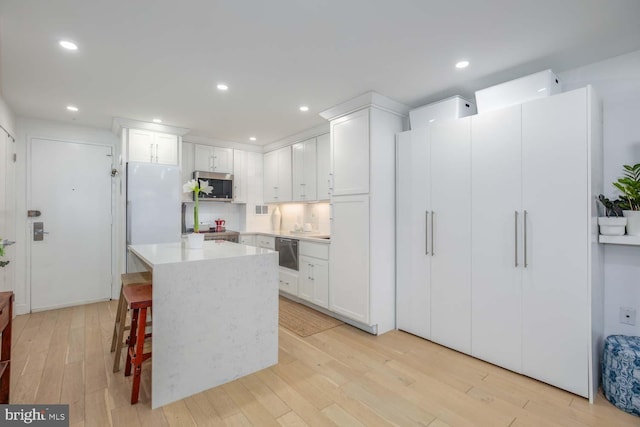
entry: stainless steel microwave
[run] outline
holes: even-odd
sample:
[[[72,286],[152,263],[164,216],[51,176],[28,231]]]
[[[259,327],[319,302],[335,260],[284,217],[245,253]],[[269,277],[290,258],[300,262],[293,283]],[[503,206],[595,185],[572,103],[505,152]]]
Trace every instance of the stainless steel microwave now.
[[[233,174],[228,174],[203,171],[193,171],[193,178],[199,182],[204,182],[213,187],[213,190],[208,194],[200,192],[198,196],[198,200],[203,201],[218,201],[231,202],[233,199]],[[196,196],[194,192],[194,201]]]

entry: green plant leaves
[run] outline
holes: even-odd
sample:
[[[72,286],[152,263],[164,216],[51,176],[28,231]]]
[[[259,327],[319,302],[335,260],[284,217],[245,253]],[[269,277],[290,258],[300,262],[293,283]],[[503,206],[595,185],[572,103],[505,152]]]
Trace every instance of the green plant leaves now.
[[[623,165],[623,177],[618,179],[618,180],[612,184],[622,193],[619,204],[622,209],[627,210],[640,210],[640,163],[633,165]]]

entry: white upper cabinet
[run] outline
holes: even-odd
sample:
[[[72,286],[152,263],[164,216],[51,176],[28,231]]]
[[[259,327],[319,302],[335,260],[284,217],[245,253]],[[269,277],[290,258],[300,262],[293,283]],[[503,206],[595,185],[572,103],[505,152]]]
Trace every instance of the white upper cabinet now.
[[[233,201],[236,203],[247,203],[248,189],[248,173],[247,169],[248,157],[248,152],[240,150],[233,150],[233,166],[234,176]]]
[[[291,145],[283,148],[264,154],[264,202],[268,203],[273,202],[287,202],[292,200],[292,168]]]
[[[330,134],[325,134],[317,137],[316,142],[316,159],[317,171],[316,169],[317,177],[317,200],[330,200],[330,194]]]
[[[209,145],[195,144],[195,170],[222,173],[233,173],[233,148],[228,148],[214,147]]]
[[[369,193],[369,167],[370,163],[369,150],[370,145],[369,118],[370,113],[369,109],[364,109],[331,121],[331,150],[332,174],[332,195],[337,196]]]
[[[181,172],[182,180],[181,184],[185,183],[193,178],[194,164],[194,143],[182,142],[182,157]],[[182,192],[182,201],[184,202],[193,201],[193,193],[186,193]]]
[[[178,136],[145,130],[133,129],[128,129],[128,161],[178,165]]]
[[[292,197],[293,201],[311,201],[316,200],[317,191],[316,186],[316,139],[314,138],[297,143],[292,146]]]

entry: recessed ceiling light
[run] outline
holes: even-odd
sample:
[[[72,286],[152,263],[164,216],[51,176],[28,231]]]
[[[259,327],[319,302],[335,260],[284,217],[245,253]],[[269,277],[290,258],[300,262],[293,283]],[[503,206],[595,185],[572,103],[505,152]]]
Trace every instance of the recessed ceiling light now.
[[[162,120],[158,118],[154,118],[152,121],[155,123],[162,123]]]
[[[75,112],[79,111],[79,110],[76,106],[70,105],[69,105],[65,108],[70,111]]]
[[[300,111],[305,112],[309,111],[309,107],[305,105],[301,106],[299,108]]]
[[[223,83],[219,83],[218,85],[217,83],[217,89],[221,91],[225,91],[228,90],[228,86],[227,85]]]
[[[65,49],[74,51],[78,49],[78,47],[75,43],[65,40],[61,40],[59,43],[61,47],[65,48]]]
[[[256,141],[257,139],[258,138],[251,136],[253,137],[249,137],[249,140],[252,141]]]
[[[469,61],[464,60],[456,63],[455,66],[456,68],[461,69],[465,68],[469,66]]]
[[[436,119],[431,119],[430,118],[429,123],[431,123],[435,122]]]

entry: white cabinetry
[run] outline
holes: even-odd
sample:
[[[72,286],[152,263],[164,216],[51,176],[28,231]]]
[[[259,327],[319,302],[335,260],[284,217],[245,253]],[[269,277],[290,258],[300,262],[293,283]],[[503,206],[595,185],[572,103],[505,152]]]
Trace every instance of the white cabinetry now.
[[[271,236],[256,235],[256,243],[258,247],[268,249],[275,250],[275,238]]]
[[[395,213],[395,134],[403,130],[406,123],[407,107],[374,93],[368,93],[324,112],[320,115],[330,120],[331,172],[334,178],[331,196],[331,232],[329,280],[329,309],[357,322],[357,325],[378,335],[395,328],[395,266],[392,261],[395,255],[395,228],[393,224]]]
[[[266,203],[275,202],[286,202],[292,200],[292,182],[291,145],[283,148],[264,154],[264,200]]]
[[[178,136],[145,130],[135,129],[128,129],[128,161],[178,165],[178,151],[179,141]]]
[[[201,171],[208,171],[220,173],[233,173],[233,149],[229,148],[214,147],[209,145],[195,144],[195,169]]]
[[[370,137],[369,133],[370,117],[370,109],[364,109],[359,111],[331,121],[330,127],[331,137],[331,156],[332,194],[336,196],[369,193],[369,159]]]
[[[316,180],[317,182],[317,200],[330,200],[330,194],[329,190],[330,184],[330,134],[325,134],[317,137],[316,142],[317,164],[316,162],[317,174]]]
[[[233,196],[233,202],[238,203],[247,203],[248,197],[248,152],[234,149],[233,152],[233,177],[234,181]]]
[[[257,236],[252,234],[241,234],[239,238],[239,243],[242,244],[250,246],[257,246],[256,239]]]
[[[471,248],[470,157],[470,119],[445,122],[425,129],[401,133],[398,137],[398,198],[397,257],[398,261],[397,286],[398,312],[397,316],[398,328],[405,330],[467,353],[471,351],[471,292],[470,273],[471,267],[470,252]]]
[[[194,164],[194,143],[182,142],[182,155],[181,172],[182,180],[181,184],[185,183],[193,178]],[[182,192],[182,202],[189,202],[193,201],[193,193],[186,193]]]
[[[590,88],[584,88],[517,106],[476,115],[471,118],[471,162],[458,158],[439,158],[438,135],[443,126],[428,127],[426,136],[414,131],[399,135],[398,150],[398,327],[471,354],[477,357],[592,399],[598,388],[601,347],[603,343],[603,321],[602,254],[597,242],[595,196],[602,191],[601,111]],[[420,183],[412,181],[425,174],[415,156],[431,156],[430,165],[431,208]],[[450,337],[462,330],[463,323],[471,330],[470,347],[458,346]],[[439,191],[443,203],[462,211],[451,216],[441,215],[437,200]],[[438,333],[437,318],[446,319],[446,309],[461,320],[448,318],[449,325]],[[426,215],[428,209],[435,213],[433,235]],[[440,274],[436,270],[439,256],[448,258]],[[470,278],[470,286],[459,287],[464,277]],[[418,278],[430,274],[430,282]],[[436,289],[439,283],[451,289]],[[416,142],[425,138],[426,147]],[[572,191],[558,191],[559,185]],[[471,200],[471,206],[464,206],[464,200]],[[455,188],[456,182],[468,186]],[[433,236],[436,246],[429,246]]]
[[[293,270],[279,268],[279,290],[293,295],[297,295],[298,291],[298,272]]]
[[[317,192],[316,183],[317,179],[316,172],[317,168],[316,159],[316,139],[312,138],[292,145],[292,201],[312,201],[316,200]]]
[[[327,244],[301,241],[299,250],[300,254],[299,265],[298,297],[306,300],[324,308],[328,308],[329,282],[329,267],[328,263],[329,249]]]

